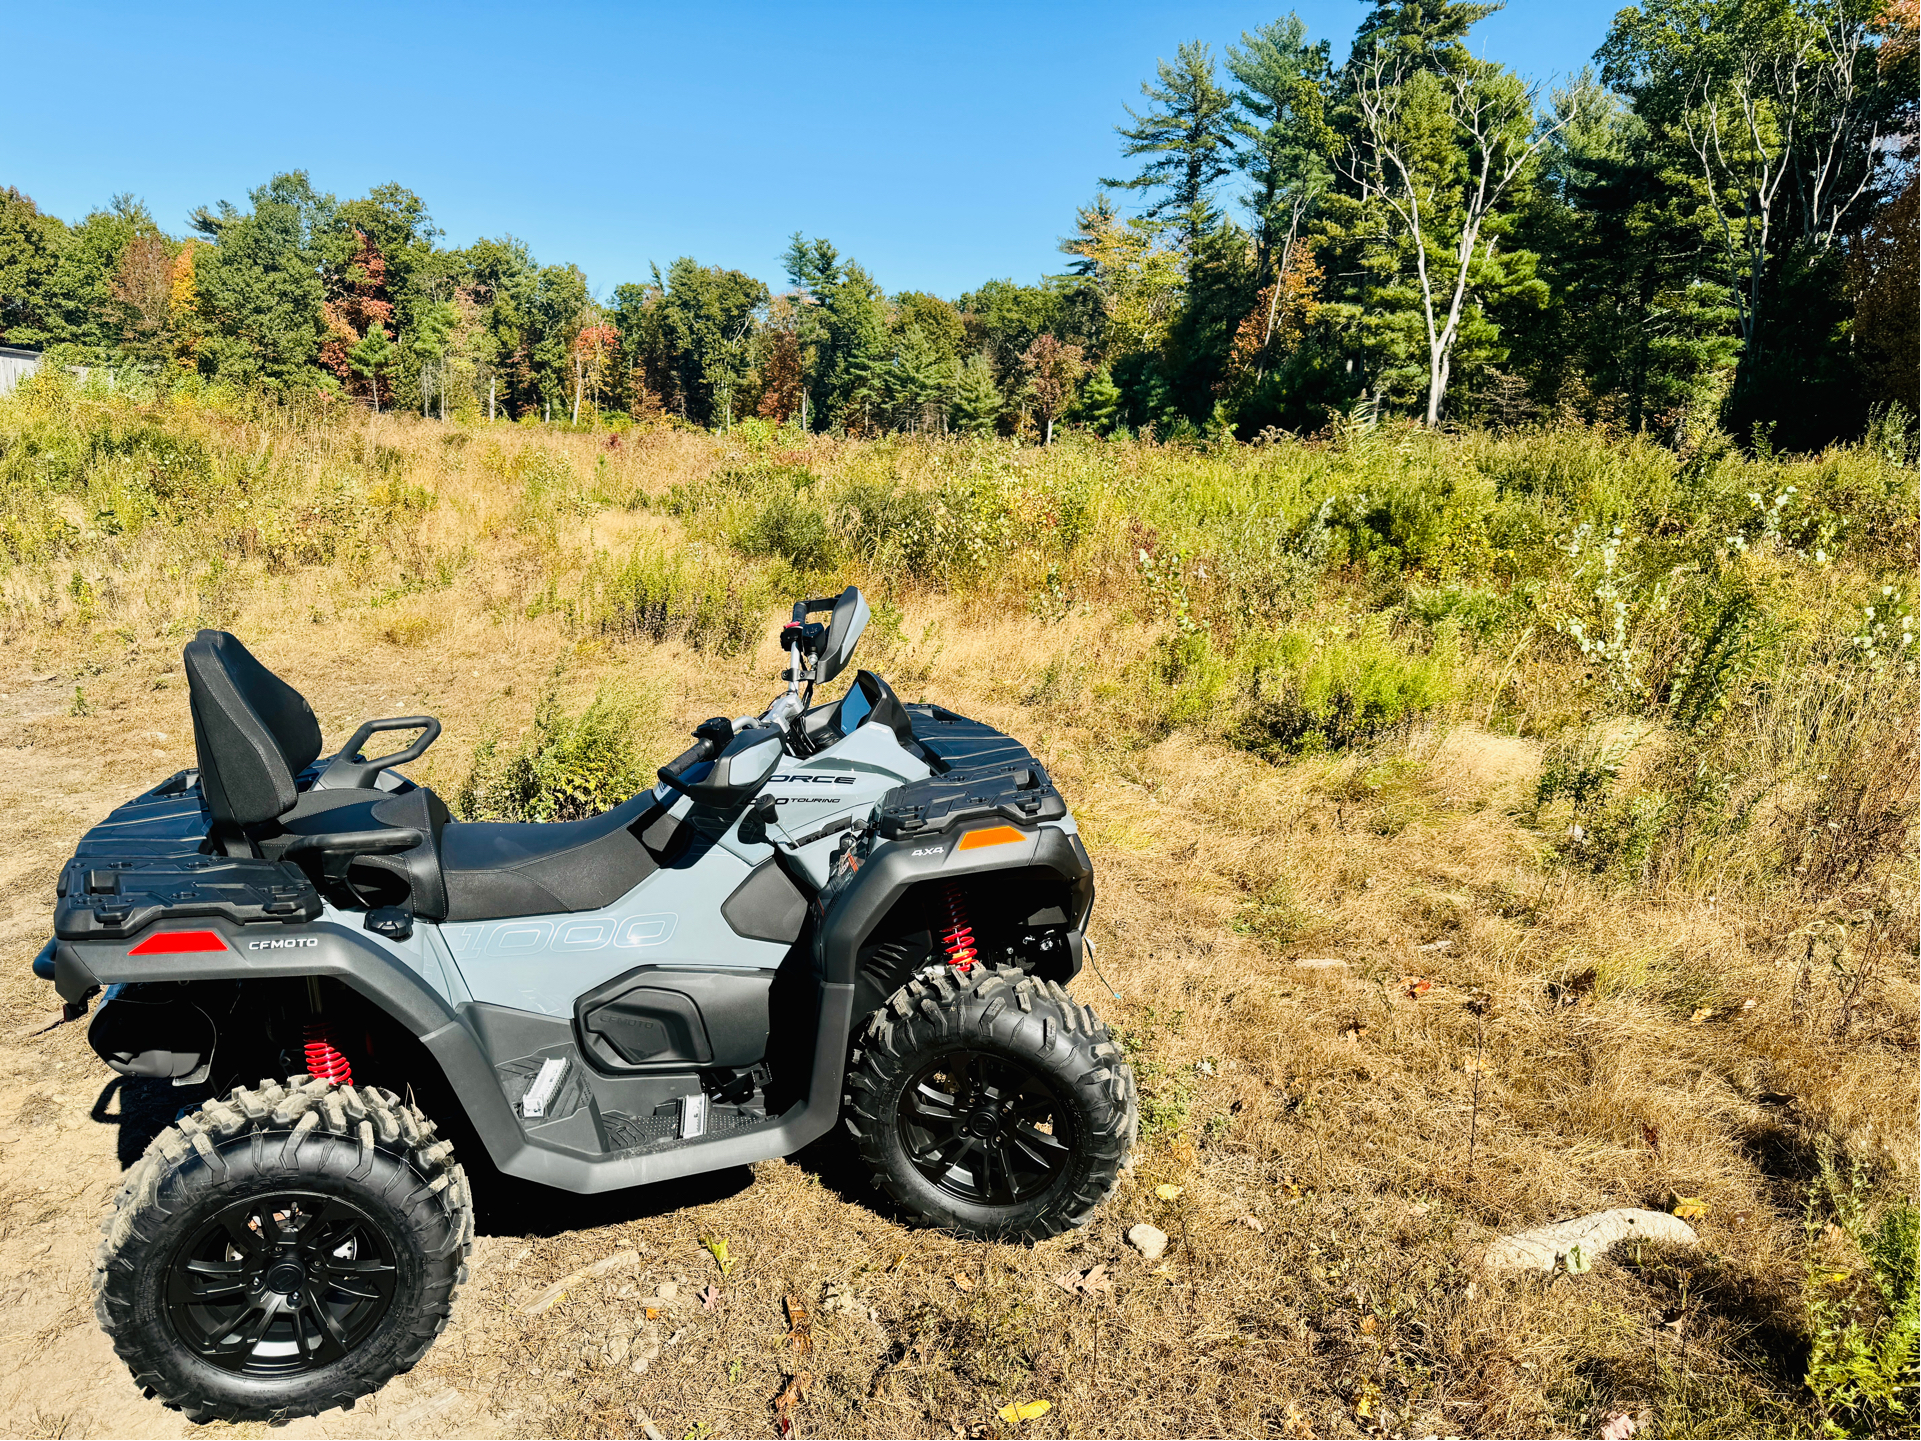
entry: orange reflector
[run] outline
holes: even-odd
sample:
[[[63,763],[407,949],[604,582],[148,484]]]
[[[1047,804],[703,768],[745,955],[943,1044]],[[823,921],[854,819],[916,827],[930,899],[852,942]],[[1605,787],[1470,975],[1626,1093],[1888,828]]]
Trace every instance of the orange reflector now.
[[[133,956],[225,951],[228,947],[218,933],[208,930],[162,932],[149,936],[128,953]]]
[[[969,832],[963,835],[956,847],[957,852],[1028,840],[1026,833],[1012,826],[1003,825]]]

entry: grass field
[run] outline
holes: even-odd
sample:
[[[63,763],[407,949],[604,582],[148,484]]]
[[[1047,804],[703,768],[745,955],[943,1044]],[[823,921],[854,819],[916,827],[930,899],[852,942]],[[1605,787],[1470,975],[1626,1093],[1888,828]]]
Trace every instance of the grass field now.
[[[447,732],[415,775],[474,815],[569,815],[624,799],[705,715],[758,710],[773,692],[782,602],[856,581],[876,603],[861,659],[904,694],[987,720],[1031,744],[1075,807],[1096,865],[1098,964],[1074,988],[1122,1032],[1143,1088],[1143,1142],[1121,1191],[1087,1230],[1030,1249],[964,1243],[899,1224],[837,1143],[747,1172],[590,1203],[479,1180],[484,1245],[455,1324],[414,1375],[353,1413],[289,1427],[286,1434],[772,1434],[783,1417],[802,1435],[1592,1435],[1617,1412],[1658,1435],[1883,1434],[1913,1428],[1917,1077],[1915,473],[1897,424],[1871,444],[1814,457],[1745,456],[1709,434],[1676,451],[1584,430],[1440,436],[1350,418],[1316,440],[1189,450],[1071,438],[1045,451],[997,442],[841,441],[748,425],[728,434],[459,425],[90,393],[43,381],[0,403],[0,761],[13,822],[0,941],[0,1288],[21,1339],[0,1372],[0,1425],[16,1434],[181,1434],[190,1428],[134,1394],[87,1311],[91,1228],[138,1126],[115,1109],[77,1027],[44,1028],[51,995],[25,972],[49,925],[54,874],[81,828],[193,757],[178,647],[202,624],[229,628],[312,699],[330,743],[366,716],[429,711]],[[1698,1248],[1616,1253],[1582,1274],[1496,1276],[1478,1262],[1493,1236],[1611,1205],[1700,1206]],[[644,1375],[607,1361],[652,1303],[664,1348]],[[609,1256],[616,1264],[527,1316],[542,1288]],[[1152,1266],[1120,1241],[1141,1220],[1173,1238]],[[1112,1289],[1073,1294],[1055,1279],[1101,1263]],[[809,1349],[795,1349],[783,1301],[813,1311]],[[1046,1415],[1005,1423],[998,1408],[1039,1399]],[[713,1312],[684,1301],[712,1281],[725,1295]],[[702,1237],[729,1241],[724,1279]]]

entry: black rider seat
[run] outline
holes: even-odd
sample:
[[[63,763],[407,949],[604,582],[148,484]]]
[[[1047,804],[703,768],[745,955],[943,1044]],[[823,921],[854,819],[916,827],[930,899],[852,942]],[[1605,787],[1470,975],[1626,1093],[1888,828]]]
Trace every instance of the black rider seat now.
[[[315,786],[307,773],[322,751],[321,730],[305,698],[266,668],[230,633],[203,629],[184,650],[202,791],[210,814],[209,842],[226,853],[317,863],[314,838],[326,837],[334,858],[350,857],[337,873],[349,898],[404,887],[413,913],[427,920],[463,921],[592,910],[613,903],[662,865],[674,865],[694,837],[647,792],[599,816],[567,823],[453,822],[445,804],[430,790],[386,772],[396,785],[330,789]],[[400,849],[374,842],[399,830],[419,833],[419,843]]]

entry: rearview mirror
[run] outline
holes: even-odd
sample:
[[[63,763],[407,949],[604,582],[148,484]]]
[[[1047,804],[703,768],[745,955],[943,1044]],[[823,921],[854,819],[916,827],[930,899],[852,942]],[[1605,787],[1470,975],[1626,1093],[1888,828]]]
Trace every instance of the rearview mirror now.
[[[814,677],[817,684],[823,684],[831,680],[845,668],[869,619],[869,607],[857,587],[849,586],[834,602],[831,616]]]

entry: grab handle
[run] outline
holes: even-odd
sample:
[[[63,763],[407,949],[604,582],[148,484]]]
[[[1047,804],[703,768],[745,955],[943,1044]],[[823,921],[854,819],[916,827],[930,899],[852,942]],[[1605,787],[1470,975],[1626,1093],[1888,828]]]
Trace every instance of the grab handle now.
[[[416,716],[379,719],[364,722],[314,783],[314,789],[369,789],[381,770],[418,760],[442,732],[441,723],[433,717]],[[423,733],[404,749],[369,761],[358,757],[361,746],[376,732],[420,729]]]

